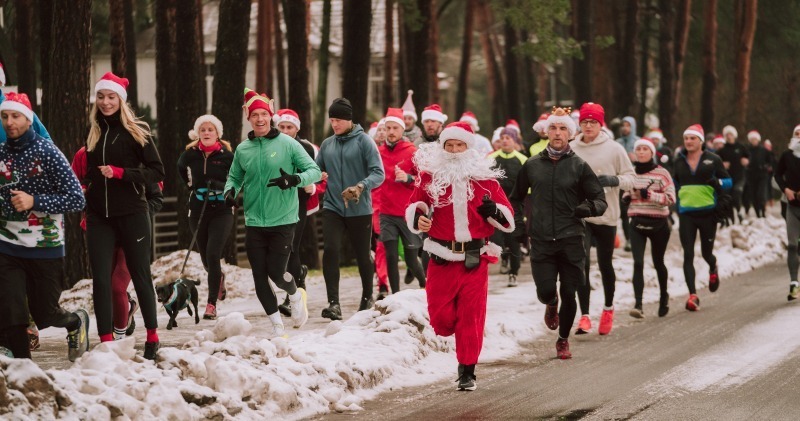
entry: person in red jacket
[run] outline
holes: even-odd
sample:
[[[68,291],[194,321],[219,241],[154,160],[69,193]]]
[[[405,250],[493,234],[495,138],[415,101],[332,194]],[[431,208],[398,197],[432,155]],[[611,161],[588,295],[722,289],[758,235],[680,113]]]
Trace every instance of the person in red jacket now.
[[[482,347],[485,322],[488,288],[488,264],[497,262],[502,249],[488,240],[496,228],[511,233],[515,226],[511,206],[497,179],[503,177],[502,171],[493,167],[494,161],[484,157],[475,148],[476,144],[471,127],[466,122],[456,122],[447,126],[441,133],[438,141],[422,145],[413,160],[420,174],[405,212],[407,225],[415,233],[426,232],[430,235],[424,242],[423,249],[432,255],[428,267],[426,292],[431,325],[436,333],[443,336],[455,335],[456,353],[459,364],[458,390],[476,390],[474,370]]]
[[[381,195],[387,199],[382,201],[380,209],[380,241],[384,243],[388,276],[392,294],[400,291],[398,263],[398,241],[402,238],[406,265],[419,282],[420,288],[425,288],[425,274],[418,256],[422,241],[421,236],[410,231],[404,219],[406,204],[413,191],[417,173],[413,158],[417,150],[413,143],[403,139],[404,124],[402,108],[389,108],[384,119],[388,139],[379,148],[386,178],[381,187]]]

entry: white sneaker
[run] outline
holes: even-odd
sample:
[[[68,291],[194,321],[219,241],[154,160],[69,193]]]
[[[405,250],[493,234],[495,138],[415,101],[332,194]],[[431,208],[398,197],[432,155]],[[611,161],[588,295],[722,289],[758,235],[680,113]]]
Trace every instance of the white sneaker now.
[[[291,316],[294,328],[300,328],[308,321],[307,296],[306,291],[302,288],[297,288],[297,291],[294,295],[290,296],[291,308]]]
[[[280,313],[276,312],[268,316],[273,324],[272,338],[282,337],[287,339],[288,337],[285,332],[285,329]]]

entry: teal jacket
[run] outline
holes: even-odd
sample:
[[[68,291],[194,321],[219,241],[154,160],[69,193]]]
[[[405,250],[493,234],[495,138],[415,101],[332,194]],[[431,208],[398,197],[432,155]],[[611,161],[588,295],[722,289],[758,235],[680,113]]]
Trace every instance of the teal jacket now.
[[[282,190],[277,187],[266,187],[270,179],[280,177],[280,168],[290,174],[298,174],[301,181],[297,187],[305,186],[320,180],[321,173],[319,168],[298,142],[273,128],[265,137],[255,137],[251,131],[246,139],[236,149],[224,191],[235,188],[235,193],[243,192],[243,204],[246,226],[261,227],[272,227],[297,223],[299,205],[297,188]]]
[[[327,188],[323,203],[323,208],[345,217],[369,215],[373,213],[371,194],[371,190],[379,186],[383,183],[385,176],[383,164],[375,142],[363,131],[360,125],[355,124],[351,131],[341,136],[335,135],[324,140],[316,159],[320,169],[328,173]],[[346,209],[341,194],[346,188],[356,185],[363,182],[364,189],[357,204],[351,200]]]

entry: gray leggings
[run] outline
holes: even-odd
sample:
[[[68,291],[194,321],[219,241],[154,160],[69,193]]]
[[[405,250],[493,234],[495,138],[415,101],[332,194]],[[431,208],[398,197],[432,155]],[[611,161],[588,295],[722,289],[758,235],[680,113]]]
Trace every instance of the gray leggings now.
[[[786,214],[786,220],[788,247],[787,258],[787,263],[791,282],[798,282],[798,267],[800,266],[800,262],[798,258],[798,240],[800,240],[800,208],[789,205]]]

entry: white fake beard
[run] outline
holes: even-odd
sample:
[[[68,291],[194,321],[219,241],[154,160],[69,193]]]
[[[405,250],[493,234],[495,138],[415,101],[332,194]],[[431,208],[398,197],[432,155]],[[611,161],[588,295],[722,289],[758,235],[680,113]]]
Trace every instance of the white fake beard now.
[[[469,149],[460,153],[452,153],[445,151],[439,141],[421,145],[414,157],[414,161],[419,171],[429,173],[431,177],[431,182],[426,188],[427,193],[431,196],[434,207],[442,207],[453,203],[454,199],[458,201],[468,201],[474,198],[474,191],[470,180],[496,180],[505,176],[504,171],[494,167],[494,160],[481,155],[477,150]],[[458,182],[463,182],[467,185],[465,190],[458,189],[467,195],[464,197],[450,197],[440,201],[447,188]]]
[[[798,157],[800,157],[800,138],[794,137],[790,140],[788,147],[788,148],[792,150],[794,155]]]

